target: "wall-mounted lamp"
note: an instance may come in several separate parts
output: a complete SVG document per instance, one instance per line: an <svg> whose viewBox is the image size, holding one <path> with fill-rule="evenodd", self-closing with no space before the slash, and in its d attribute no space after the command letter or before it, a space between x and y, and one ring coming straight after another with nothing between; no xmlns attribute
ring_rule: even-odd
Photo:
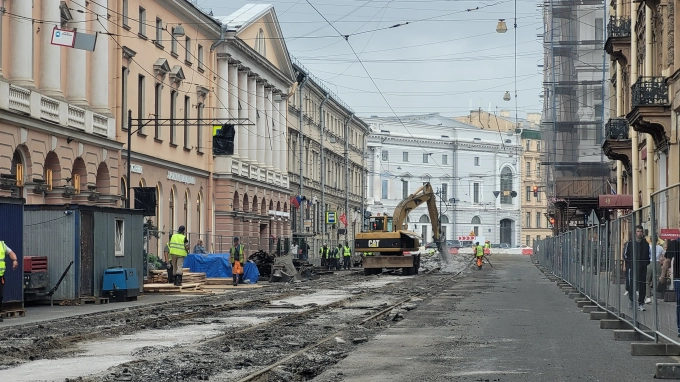
<svg viewBox="0 0 680 382"><path fill-rule="evenodd" d="M177 25L176 27L172 28L172 33L173 37L181 37L185 36L185 31L182 25Z"/></svg>
<svg viewBox="0 0 680 382"><path fill-rule="evenodd" d="M509 92L510 91L506 91L503 97L504 102L505 101L509 101L511 100L511 96Z"/></svg>
<svg viewBox="0 0 680 382"><path fill-rule="evenodd" d="M499 33L506 33L508 29L504 19L499 19L499 21L497 25L496 30Z"/></svg>

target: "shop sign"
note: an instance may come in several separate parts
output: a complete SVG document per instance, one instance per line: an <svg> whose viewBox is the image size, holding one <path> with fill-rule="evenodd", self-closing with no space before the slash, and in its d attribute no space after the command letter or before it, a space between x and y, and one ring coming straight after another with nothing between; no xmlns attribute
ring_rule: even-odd
<svg viewBox="0 0 680 382"><path fill-rule="evenodd" d="M132 173L142 174L143 170L143 169L142 165L135 164L131 164L130 169Z"/></svg>
<svg viewBox="0 0 680 382"><path fill-rule="evenodd" d="M196 180L195 177L170 171L168 171L167 175L167 179L187 184L194 185L196 184Z"/></svg>

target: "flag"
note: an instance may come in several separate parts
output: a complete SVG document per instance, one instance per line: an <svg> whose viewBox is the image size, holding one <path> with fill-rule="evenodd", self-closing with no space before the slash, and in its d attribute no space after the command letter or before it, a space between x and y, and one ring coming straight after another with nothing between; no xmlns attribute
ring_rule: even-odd
<svg viewBox="0 0 680 382"><path fill-rule="evenodd" d="M294 196L290 198L291 206L292 204L295 208L299 208L300 204L300 197L298 196Z"/></svg>
<svg viewBox="0 0 680 382"><path fill-rule="evenodd" d="M340 221L346 226L348 225L347 220L347 218L344 212L339 218Z"/></svg>
<svg viewBox="0 0 680 382"><path fill-rule="evenodd" d="M610 187L610 191L612 195L616 195L617 193L615 189L609 180L607 180L608 183Z"/></svg>

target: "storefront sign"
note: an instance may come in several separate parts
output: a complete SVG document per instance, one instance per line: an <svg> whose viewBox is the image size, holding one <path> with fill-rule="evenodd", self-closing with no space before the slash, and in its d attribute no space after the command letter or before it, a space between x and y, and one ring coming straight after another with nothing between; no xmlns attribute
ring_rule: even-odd
<svg viewBox="0 0 680 382"><path fill-rule="evenodd" d="M633 206L633 195L599 195L598 200L598 208L603 209L631 209Z"/></svg>
<svg viewBox="0 0 680 382"><path fill-rule="evenodd" d="M663 229L663 227L660 231L660 238L664 240L671 240L675 239L680 238L680 229L675 229L669 228Z"/></svg>
<svg viewBox="0 0 680 382"><path fill-rule="evenodd" d="M143 169L142 165L135 164L131 164L130 169L132 173L142 174L143 170Z"/></svg>
<svg viewBox="0 0 680 382"><path fill-rule="evenodd" d="M182 174L170 171L168 171L167 175L167 179L187 184L195 185L196 181L195 177Z"/></svg>

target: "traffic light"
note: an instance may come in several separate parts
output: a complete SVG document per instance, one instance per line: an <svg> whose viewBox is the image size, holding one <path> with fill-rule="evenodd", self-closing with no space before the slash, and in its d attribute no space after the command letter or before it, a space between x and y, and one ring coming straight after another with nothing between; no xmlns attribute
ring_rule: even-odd
<svg viewBox="0 0 680 382"><path fill-rule="evenodd" d="M533 189L533 193L535 198L539 197L538 196L538 186L535 186L534 184Z"/></svg>

